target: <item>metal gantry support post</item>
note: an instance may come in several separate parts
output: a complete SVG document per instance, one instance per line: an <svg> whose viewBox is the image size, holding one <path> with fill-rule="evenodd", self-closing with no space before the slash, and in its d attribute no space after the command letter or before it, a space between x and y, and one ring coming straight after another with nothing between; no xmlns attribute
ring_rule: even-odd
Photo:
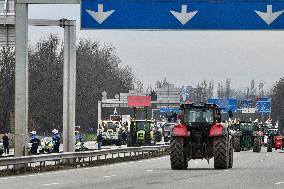
<svg viewBox="0 0 284 189"><path fill-rule="evenodd" d="M15 74L15 157L28 155L27 154L28 130L28 4L16 4L15 9L16 7L16 50L15 48L16 53Z"/></svg>
<svg viewBox="0 0 284 189"><path fill-rule="evenodd" d="M98 119L97 132L98 135L100 127L101 122L101 118L102 106L102 102L100 101L98 101L98 112L97 110L98 114Z"/></svg>
<svg viewBox="0 0 284 189"><path fill-rule="evenodd" d="M63 152L71 152L75 151L75 113L76 91L76 26L75 21L69 21L63 20L64 34L64 63L63 94Z"/></svg>
<svg viewBox="0 0 284 189"><path fill-rule="evenodd" d="M80 4L80 0L15 0L16 34L16 43L15 52L16 56L15 71L15 156L27 156L28 130L28 21L28 4ZM75 21L65 21L64 30L65 35L64 60L64 89L63 106L64 144L64 151L74 151L74 141L75 119L75 106L76 84L76 30Z"/></svg>

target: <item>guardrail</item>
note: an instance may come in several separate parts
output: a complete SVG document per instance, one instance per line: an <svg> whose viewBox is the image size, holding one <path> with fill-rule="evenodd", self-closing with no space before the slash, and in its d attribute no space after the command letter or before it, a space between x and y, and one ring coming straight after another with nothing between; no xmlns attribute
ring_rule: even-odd
<svg viewBox="0 0 284 189"><path fill-rule="evenodd" d="M55 162L54 166L55 165L59 165L63 164L65 160L72 160L67 163L81 161L84 162L88 161L91 162L99 160L105 160L118 158L142 156L142 158L149 157L153 154L159 154L159 152L164 152L168 149L168 145L161 146L151 146L135 147L131 147L115 149L110 149L94 151L73 152L69 152L52 154L34 155L30 156L14 157L4 158L0 158L0 166L7 166L7 170L12 164L13 168L17 165L24 165L24 170L25 172L28 166L32 167L32 163L39 163L39 167L41 168L46 165L45 163L49 161ZM120 155L123 154L123 156Z"/></svg>

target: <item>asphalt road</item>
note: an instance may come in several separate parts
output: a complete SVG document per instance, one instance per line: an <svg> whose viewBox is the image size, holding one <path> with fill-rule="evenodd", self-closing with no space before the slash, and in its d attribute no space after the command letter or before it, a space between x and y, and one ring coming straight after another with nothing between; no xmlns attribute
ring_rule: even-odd
<svg viewBox="0 0 284 189"><path fill-rule="evenodd" d="M271 153L266 153L266 148L262 148L263 153L254 153L250 151L234 153L234 165L233 169L225 170L215 170L213 167L213 159L211 160L209 166L205 160L195 160L189 162L189 167L187 170L175 171L171 170L168 156L134 162L121 163L104 166L60 171L29 175L18 176L12 177L0 178L0 189L65 189L119 189L169 189L202 189L206 188L215 189L269 189L271 188L284 189L284 151L275 151Z"/></svg>

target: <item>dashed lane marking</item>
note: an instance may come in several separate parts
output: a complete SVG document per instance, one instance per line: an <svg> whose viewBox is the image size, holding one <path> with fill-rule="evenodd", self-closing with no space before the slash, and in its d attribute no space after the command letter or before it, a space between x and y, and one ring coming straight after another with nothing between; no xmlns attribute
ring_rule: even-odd
<svg viewBox="0 0 284 189"><path fill-rule="evenodd" d="M276 182L278 183L273 183L276 185L284 184L284 182Z"/></svg>
<svg viewBox="0 0 284 189"><path fill-rule="evenodd" d="M47 186L58 185L60 183L51 183L47 184L43 184L43 186Z"/></svg>

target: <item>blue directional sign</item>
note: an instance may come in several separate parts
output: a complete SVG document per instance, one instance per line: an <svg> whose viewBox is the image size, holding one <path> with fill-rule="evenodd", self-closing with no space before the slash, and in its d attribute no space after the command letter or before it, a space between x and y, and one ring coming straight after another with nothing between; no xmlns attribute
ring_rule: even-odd
<svg viewBox="0 0 284 189"><path fill-rule="evenodd" d="M271 99L269 98L259 98L258 100L257 98L256 107L256 111L262 113L267 113L271 112Z"/></svg>
<svg viewBox="0 0 284 189"><path fill-rule="evenodd" d="M247 108L252 108L253 104L253 101L250 99L246 100L241 100L241 104L240 108L242 109Z"/></svg>
<svg viewBox="0 0 284 189"><path fill-rule="evenodd" d="M180 109L178 108L174 108L168 107L166 108L160 108L160 112L169 113L167 112L172 112L179 113L180 111Z"/></svg>
<svg viewBox="0 0 284 189"><path fill-rule="evenodd" d="M81 29L119 29L164 30L184 30L188 29L238 30L259 30L284 29L284 0L223 0L219 1L209 0L82 0L81 5Z"/></svg>
<svg viewBox="0 0 284 189"><path fill-rule="evenodd" d="M232 112L236 112L237 110L237 99L208 99L208 103L212 104L216 104L217 105L221 108L223 108L222 113L227 113L231 108Z"/></svg>

